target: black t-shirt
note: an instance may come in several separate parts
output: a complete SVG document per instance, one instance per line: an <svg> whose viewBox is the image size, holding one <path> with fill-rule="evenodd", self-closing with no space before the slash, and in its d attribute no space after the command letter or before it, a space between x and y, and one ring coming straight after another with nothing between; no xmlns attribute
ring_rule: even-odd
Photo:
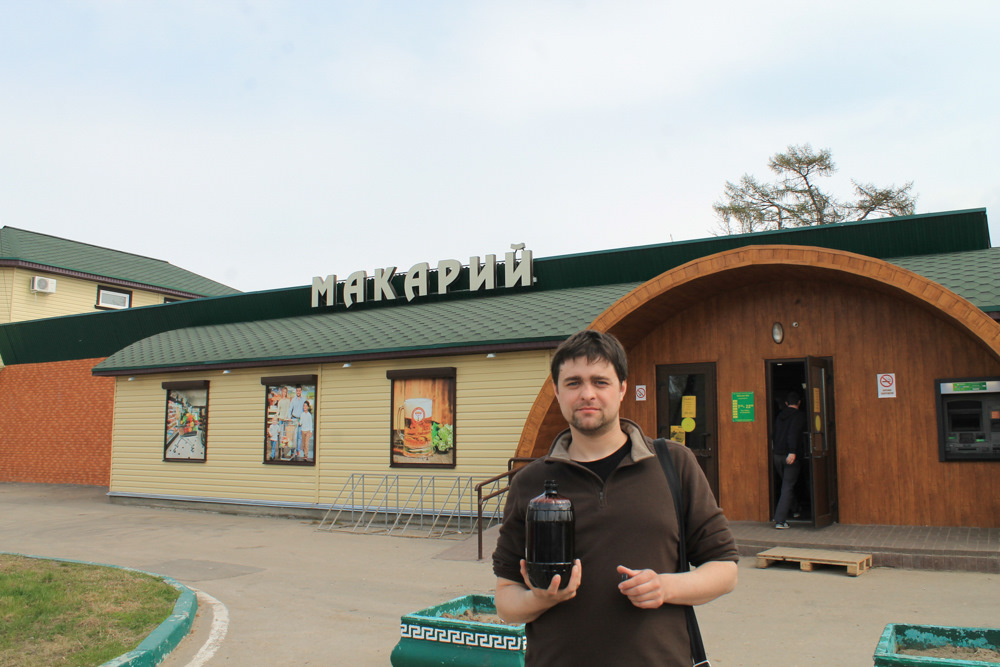
<svg viewBox="0 0 1000 667"><path fill-rule="evenodd" d="M579 463L590 470L595 472L605 483L613 470L615 470L622 461L631 451L631 443L627 438L625 443L617 450L609 456L593 461L580 461Z"/></svg>

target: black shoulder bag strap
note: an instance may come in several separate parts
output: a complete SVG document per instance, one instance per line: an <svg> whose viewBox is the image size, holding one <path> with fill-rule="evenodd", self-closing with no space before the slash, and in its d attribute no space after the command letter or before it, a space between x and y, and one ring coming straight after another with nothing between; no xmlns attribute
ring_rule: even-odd
<svg viewBox="0 0 1000 667"><path fill-rule="evenodd" d="M654 441L654 447L671 491L677 515L679 551L677 572L687 572L690 568L686 551L686 524L681 481L673 462L665 439L660 438ZM691 647L691 652L695 667L709 666L694 608L690 606L684 606L685 611Z"/></svg>

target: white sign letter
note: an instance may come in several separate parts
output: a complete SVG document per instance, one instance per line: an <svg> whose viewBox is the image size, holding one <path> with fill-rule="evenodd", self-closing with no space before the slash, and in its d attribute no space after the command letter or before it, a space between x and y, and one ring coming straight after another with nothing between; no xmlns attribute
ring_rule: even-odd
<svg viewBox="0 0 1000 667"><path fill-rule="evenodd" d="M336 299L336 286L337 280L336 275L329 275L324 279L317 276L312 278L312 307L315 308L319 306L319 299L321 295L325 298L325 305L329 307L335 305Z"/></svg>
<svg viewBox="0 0 1000 667"><path fill-rule="evenodd" d="M390 300L397 298L397 294L393 286L390 282L395 273L396 267L393 266L382 269L375 269L373 278L374 286L374 301L380 301L384 298Z"/></svg>
<svg viewBox="0 0 1000 667"><path fill-rule="evenodd" d="M356 271L350 275L345 283L343 293L343 300L346 308L350 308L355 303L364 303L365 299L365 289L367 276L365 271Z"/></svg>
<svg viewBox="0 0 1000 667"><path fill-rule="evenodd" d="M427 282L429 267L427 262L414 264L406 275L405 282L405 292L408 301L412 301L416 296L423 296L427 294Z"/></svg>
<svg viewBox="0 0 1000 667"><path fill-rule="evenodd" d="M505 254L505 279L504 286L507 288L513 287L519 283L530 288L533 284L533 275L532 252L529 250L524 250L525 244L511 245L512 251ZM516 255L519 249L522 253L521 261L517 264Z"/></svg>
<svg viewBox="0 0 1000 667"><path fill-rule="evenodd" d="M462 267L461 263L457 260L451 259L443 260L438 263L438 294L446 294L448 290L448 286L455 281L458 277Z"/></svg>
<svg viewBox="0 0 1000 667"><path fill-rule="evenodd" d="M469 291L476 291L484 286L486 290L491 290L495 288L496 270L496 256L492 254L485 255L486 260L485 265L480 265L480 259L478 256L470 257L469 270Z"/></svg>

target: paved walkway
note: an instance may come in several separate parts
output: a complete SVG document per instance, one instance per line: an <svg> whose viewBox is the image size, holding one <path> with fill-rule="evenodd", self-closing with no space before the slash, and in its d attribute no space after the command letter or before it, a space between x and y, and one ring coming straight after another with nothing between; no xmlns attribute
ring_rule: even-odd
<svg viewBox="0 0 1000 667"><path fill-rule="evenodd" d="M192 663L210 637L215 620L208 604L200 608L194 631L167 659L163 667L289 665L389 665L389 654L398 640L400 615L470 593L491 593L495 581L488 561L476 561L476 537L460 540L416 539L319 531L308 521L111 504L100 487L0 483L0 551L119 565L170 576L219 600L226 608L229 623L214 655L206 662ZM735 592L698 609L711 660L716 667L822 665L826 667L870 665L875 646L887 622L1000 628L1000 574L876 568L858 577L848 577L842 567L805 572L784 563L757 570L751 557L740 562L740 582ZM808 546L852 527L777 531L764 524L735 524L742 544L758 538L773 547L781 541ZM941 541L957 555L969 550L968 545L939 535L937 541L913 535L908 543L891 530L881 532L883 541L903 540L904 548L920 549ZM976 557L996 556L996 532L988 531L985 545L975 545Z"/></svg>
<svg viewBox="0 0 1000 667"><path fill-rule="evenodd" d="M890 526L866 526L834 524L818 530L804 524L793 525L789 530L777 531L771 523L732 522L731 527L737 540L741 556L748 557L773 547L794 547L849 551L872 554L874 566L926 570L962 571L1000 574L1000 528L949 528ZM474 559L478 556L478 542L474 539L454 549L453 553L457 558ZM484 555L488 560L496 540L496 527L484 533Z"/></svg>
<svg viewBox="0 0 1000 667"><path fill-rule="evenodd" d="M784 546L855 551L872 554L874 566L929 570L949 570L1000 574L1000 528L948 528L893 526L867 526L834 524L821 529L794 525L790 530L776 531L772 525L748 522L733 522L731 526L736 536L742 556L756 555L759 551L776 546Z"/></svg>

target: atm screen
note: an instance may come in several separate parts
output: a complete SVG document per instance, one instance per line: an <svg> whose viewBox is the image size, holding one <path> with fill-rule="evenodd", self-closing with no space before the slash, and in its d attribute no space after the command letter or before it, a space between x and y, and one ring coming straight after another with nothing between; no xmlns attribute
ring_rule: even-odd
<svg viewBox="0 0 1000 667"><path fill-rule="evenodd" d="M975 400L962 400L960 401L951 401L947 403L947 411L950 432L957 432L982 431L982 405L981 401Z"/></svg>
<svg viewBox="0 0 1000 667"><path fill-rule="evenodd" d="M953 413L949 415L950 421L950 430L954 432L973 431L981 431L981 420L979 414L959 413L960 414Z"/></svg>

